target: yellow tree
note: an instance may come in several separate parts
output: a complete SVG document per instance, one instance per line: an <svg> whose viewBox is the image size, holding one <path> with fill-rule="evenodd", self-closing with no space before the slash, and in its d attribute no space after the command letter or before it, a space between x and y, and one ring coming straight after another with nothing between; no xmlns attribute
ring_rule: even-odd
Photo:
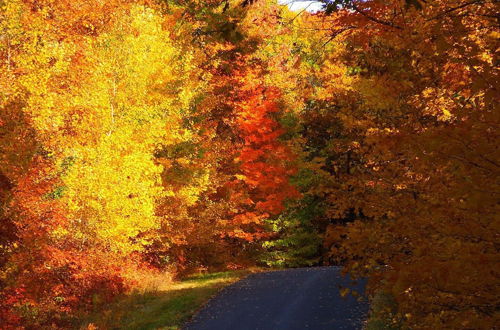
<svg viewBox="0 0 500 330"><path fill-rule="evenodd" d="M189 132L181 129L182 112L187 109L193 88L184 80L189 77L190 55L179 53L163 24L163 18L152 9L139 5L129 5L111 13L107 26L99 32L92 21L84 23L90 34L60 42L49 39L57 37L43 34L47 40L37 46L31 57L22 54L22 62L31 69L20 78L23 86L29 93L28 104L25 110L30 116L42 144L60 168L62 185L57 188L70 211L68 215L79 235L92 235L113 250L128 252L132 247L130 239L142 231L157 227L159 223L155 216L155 200L163 195L160 179L163 165L155 162L153 155L158 147L189 139Z"/></svg>
<svg viewBox="0 0 500 330"><path fill-rule="evenodd" d="M2 301L9 301L1 310L2 318L19 308L27 308L34 313L40 312L36 320L23 320L35 326L50 324L53 313L65 313L93 304L92 297L110 297L124 289L121 268L125 265L123 257L142 249L148 241L136 238L139 233L159 228L161 219L156 215L157 199L174 193L168 185L162 185L160 174L169 164L156 161L155 150L190 138L189 130L182 129L182 118L196 89L198 78L193 74L192 55L179 49L174 42L169 17L164 17L157 8L130 1L114 1L103 3L99 1L11 1L1 3L1 76L6 88L1 90L2 130L16 132L2 135L1 145L6 153L1 160L3 203L5 190L13 190L13 199L8 208L14 218L14 243L2 241L2 253L8 252L8 267L1 269L7 282L2 284Z"/></svg>

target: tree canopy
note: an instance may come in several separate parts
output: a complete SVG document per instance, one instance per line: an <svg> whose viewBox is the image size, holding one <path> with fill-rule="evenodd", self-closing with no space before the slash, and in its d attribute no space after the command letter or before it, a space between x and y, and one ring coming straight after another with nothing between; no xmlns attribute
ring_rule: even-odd
<svg viewBox="0 0 500 330"><path fill-rule="evenodd" d="M493 329L498 322L499 268L499 181L498 3L493 0L350 0L324 1L320 12L293 11L274 0L175 0L0 0L0 322L3 328L69 328L80 316L137 286L137 272L166 270L180 274L201 269L243 268L255 264L283 267L340 264L353 276L368 277L370 297L389 297L393 307L373 312L373 320L397 327L421 329Z"/></svg>

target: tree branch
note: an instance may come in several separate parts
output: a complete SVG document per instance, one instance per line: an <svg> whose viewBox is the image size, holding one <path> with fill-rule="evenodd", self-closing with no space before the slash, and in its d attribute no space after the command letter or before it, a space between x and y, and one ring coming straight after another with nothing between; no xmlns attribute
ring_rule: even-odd
<svg viewBox="0 0 500 330"><path fill-rule="evenodd" d="M426 20L428 21L440 18L452 12L466 7L471 5L484 3L484 1L480 0L475 0L473 1L467 2L455 7L453 7L439 14L428 19Z"/></svg>
<svg viewBox="0 0 500 330"><path fill-rule="evenodd" d="M376 23L394 28L397 29L402 30L404 29L400 26L394 24L394 23L387 21L381 20L372 16L368 15L365 11L361 10L357 5L353 3L352 5L352 9L358 13L362 15L368 19Z"/></svg>

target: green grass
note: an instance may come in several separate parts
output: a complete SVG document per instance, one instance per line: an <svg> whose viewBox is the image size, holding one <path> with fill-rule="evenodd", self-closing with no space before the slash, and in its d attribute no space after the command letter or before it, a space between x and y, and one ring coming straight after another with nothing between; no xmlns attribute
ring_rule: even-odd
<svg viewBox="0 0 500 330"><path fill-rule="evenodd" d="M233 271L190 276L182 281L176 282L166 281L166 283L155 288L146 290L142 292L135 292L123 297L87 319L85 323L85 329L91 324L90 328L105 329L178 329L215 294L221 289L247 275L250 271Z"/></svg>

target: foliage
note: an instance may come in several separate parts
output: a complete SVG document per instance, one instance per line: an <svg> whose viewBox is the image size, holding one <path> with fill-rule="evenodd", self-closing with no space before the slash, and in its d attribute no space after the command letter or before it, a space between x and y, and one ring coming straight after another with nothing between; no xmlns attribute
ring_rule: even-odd
<svg viewBox="0 0 500 330"><path fill-rule="evenodd" d="M83 322L84 326L91 324L97 328L144 329L156 329L161 328L178 329L209 299L222 288L229 285L245 276L249 272L238 271L201 274L193 275L178 282L169 281L164 275L158 274L150 279L152 286L135 291L128 295L120 297L117 301L101 310L95 312Z"/></svg>
<svg viewBox="0 0 500 330"><path fill-rule="evenodd" d="M348 260L346 268L357 274L370 276L372 289L392 294L397 302L397 315L410 328L491 328L495 322L495 309L498 303L492 294L498 277L494 255L498 253L495 241L497 204L498 151L496 147L498 122L496 87L498 72L494 67L495 41L498 37L493 20L495 4L487 1L418 1L418 6L396 1L348 1L348 10L340 9L331 13L332 29L347 28L336 40L345 48L336 54L332 52L328 61L340 63L353 83L331 94L331 102L338 104L338 118L342 122L344 139L348 144L348 157L334 162L332 166L346 168L328 188L332 217L342 217L351 207L364 215L346 226L332 226L328 231L326 244L332 247L331 256L338 260ZM333 153L343 151L340 144L331 146Z"/></svg>
<svg viewBox="0 0 500 330"><path fill-rule="evenodd" d="M376 293L371 301L370 315L367 323L366 328L372 330L380 330L384 329L389 330L397 330L402 328L401 320L397 316L397 304L392 295L384 292L380 291Z"/></svg>
<svg viewBox="0 0 500 330"><path fill-rule="evenodd" d="M272 267L301 267L317 265L320 260L320 253L321 239L318 232L310 228L296 219L278 218L279 219L269 221L273 231L277 233L278 238L274 240L269 240L263 243L263 247L268 251L263 256L263 262Z"/></svg>
<svg viewBox="0 0 500 330"><path fill-rule="evenodd" d="M138 275L160 270L180 274L205 270L244 268L262 261L274 266L293 267L327 262L344 265L354 275L370 277L369 288L375 302L383 295L394 300L389 315L375 316L411 328L493 328L497 320L498 246L498 36L496 1L466 0L401 1L357 0L325 1L323 13L291 12L273 0L240 1L66 0L5 0L0 5L0 321L5 328L62 328L139 286Z"/></svg>

